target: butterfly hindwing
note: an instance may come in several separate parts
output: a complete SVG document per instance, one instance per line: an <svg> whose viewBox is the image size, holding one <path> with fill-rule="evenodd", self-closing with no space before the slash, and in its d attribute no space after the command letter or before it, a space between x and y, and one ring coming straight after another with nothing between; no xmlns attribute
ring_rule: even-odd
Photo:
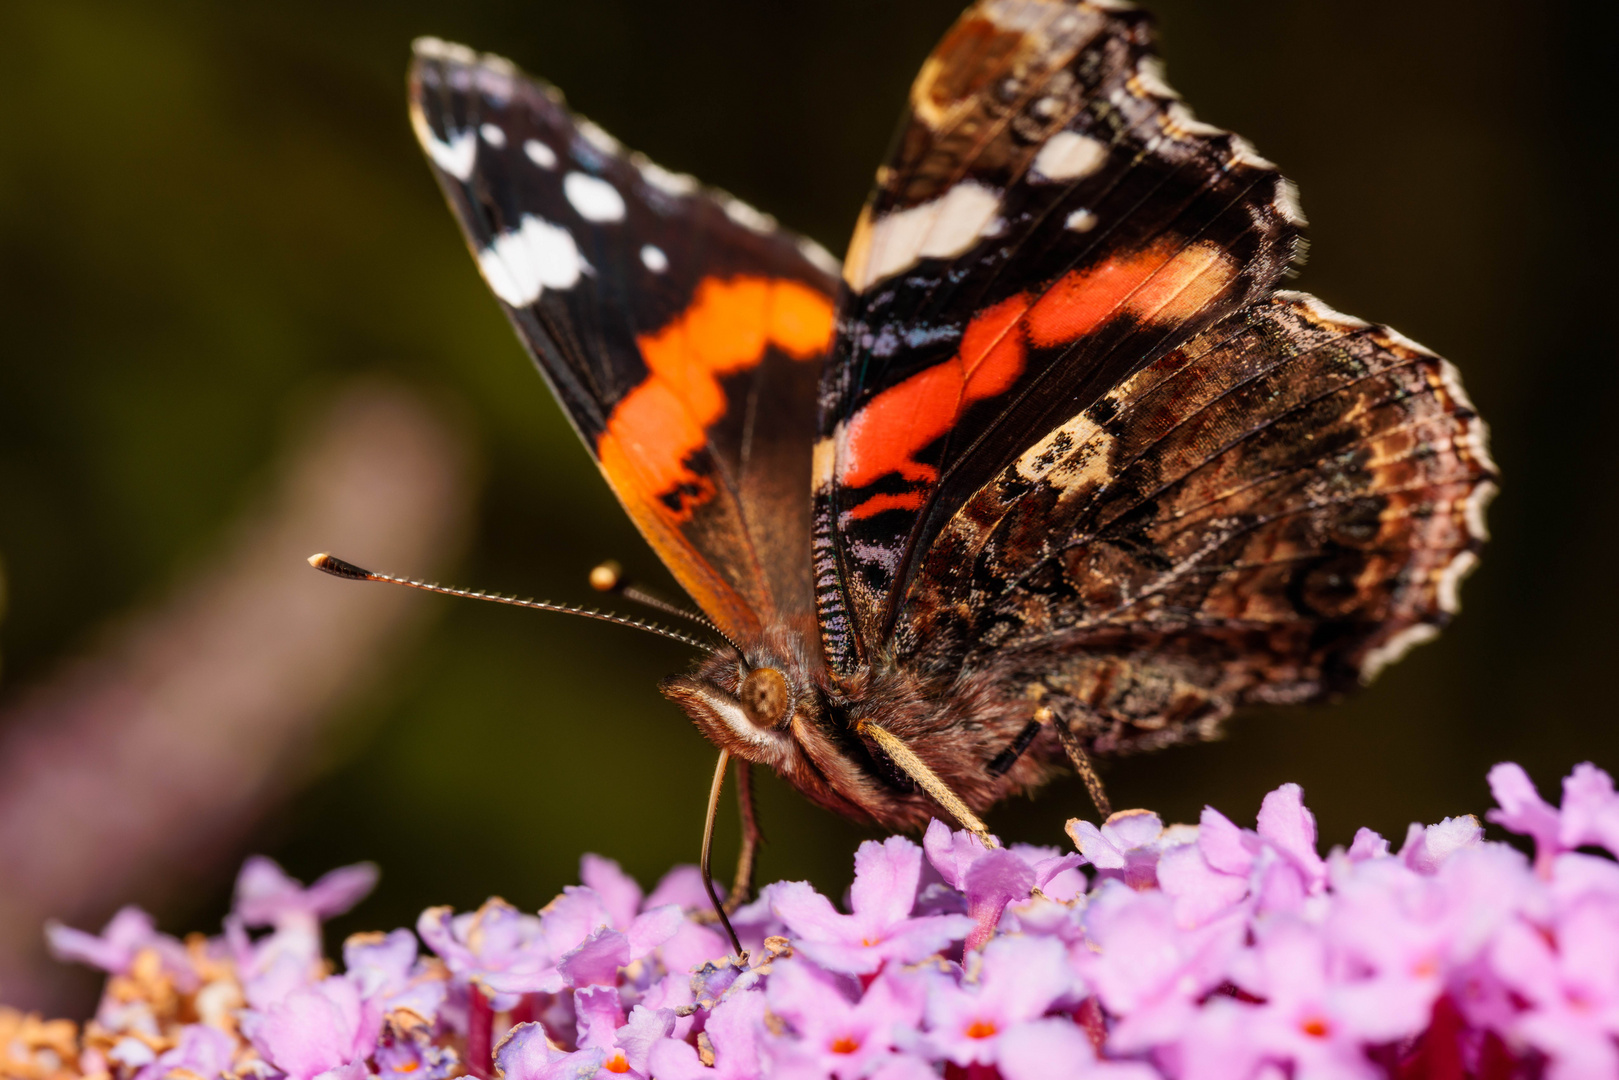
<svg viewBox="0 0 1619 1080"><path fill-rule="evenodd" d="M802 486L810 471L817 379L831 342L836 261L754 209L626 151L596 126L570 113L555 89L521 74L507 61L425 38L417 44L411 79L412 121L485 278L631 517L681 584L730 637L747 637L779 618L806 617L812 609L808 560L809 510Z"/></svg>
<svg viewBox="0 0 1619 1080"><path fill-rule="evenodd" d="M1411 645L1431 638L1457 608L1458 583L1476 564L1495 473L1483 427L1450 364L1387 328L1340 316L1304 293L1276 293L1165 356L1041 439L957 513L929 552L900 616L896 650L907 664L1017 667L1058 682L1099 716L1099 750L1184 736L1175 726L1216 719L1243 701L1302 701L1365 682ZM1164 693L1159 701L1141 688L1154 681Z"/></svg>
<svg viewBox="0 0 1619 1080"><path fill-rule="evenodd" d="M815 571L823 641L833 669L848 672L883 646L922 554L954 512L1041 435L1091 404L1133 372L1267 293L1300 251L1302 222L1291 185L1241 139L1195 120L1163 81L1147 16L1118 4L1065 0L978 0L932 53L913 87L897 144L860 219L845 262L838 345L822 384L815 478Z"/></svg>

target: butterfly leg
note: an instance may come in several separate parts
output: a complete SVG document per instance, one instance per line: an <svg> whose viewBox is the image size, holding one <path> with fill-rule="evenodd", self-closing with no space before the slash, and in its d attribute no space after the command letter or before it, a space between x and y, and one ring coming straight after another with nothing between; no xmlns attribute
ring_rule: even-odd
<svg viewBox="0 0 1619 1080"><path fill-rule="evenodd" d="M734 912L751 897L756 857L764 838L757 821L754 799L752 764L739 758L736 762L736 772L738 803L741 818L742 838L733 884L724 906L727 914Z"/></svg>
<svg viewBox="0 0 1619 1080"><path fill-rule="evenodd" d="M857 733L872 739L888 758L914 781L962 826L972 832L990 848L999 844L982 821L950 787L900 738L870 720L860 720L856 727Z"/></svg>
<svg viewBox="0 0 1619 1080"><path fill-rule="evenodd" d="M1103 821L1112 815L1111 804L1101 780L1095 769L1091 758L1078 735L1074 731L1066 716L1046 706L1042 706L1036 710L1035 718L1043 724L1048 722L1053 725L1066 753L1085 786Z"/></svg>
<svg viewBox="0 0 1619 1080"><path fill-rule="evenodd" d="M729 919L725 906L720 900L714 885L711 869L711 851L714 827L721 793L730 758L729 751L722 749L719 754L708 800L700 858L700 870L704 885L717 919L723 926L736 953L745 956L738 937Z"/></svg>

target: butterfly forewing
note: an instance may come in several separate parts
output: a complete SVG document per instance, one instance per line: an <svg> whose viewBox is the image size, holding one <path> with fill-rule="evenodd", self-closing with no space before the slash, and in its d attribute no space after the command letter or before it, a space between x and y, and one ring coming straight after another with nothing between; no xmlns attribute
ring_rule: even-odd
<svg viewBox="0 0 1619 1080"><path fill-rule="evenodd" d="M1302 222L1291 186L1241 139L1197 121L1163 81L1146 15L1119 6L1052 0L983 0L969 8L927 61L913 88L896 147L860 220L845 265L837 353L822 382L816 476L816 572L823 636L831 662L845 672L881 648L923 550L960 505L1044 433L1091 403L1127 375L1268 292L1299 251Z"/></svg>
<svg viewBox="0 0 1619 1080"><path fill-rule="evenodd" d="M599 128L568 111L556 89L520 74L508 61L432 40L418 41L411 79L413 123L483 274L628 512L682 585L729 636L745 638L776 619L810 613L807 483L813 439L816 382L831 341L836 262L811 243L787 233L754 209L628 152Z"/></svg>

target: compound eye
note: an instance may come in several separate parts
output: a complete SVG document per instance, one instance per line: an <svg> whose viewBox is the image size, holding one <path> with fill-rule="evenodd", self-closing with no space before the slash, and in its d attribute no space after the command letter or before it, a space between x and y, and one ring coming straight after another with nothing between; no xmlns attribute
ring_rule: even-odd
<svg viewBox="0 0 1619 1080"><path fill-rule="evenodd" d="M772 668L754 668L745 676L740 687L739 698L744 713L752 723L761 728L775 728L786 718L790 702L787 681L781 672Z"/></svg>

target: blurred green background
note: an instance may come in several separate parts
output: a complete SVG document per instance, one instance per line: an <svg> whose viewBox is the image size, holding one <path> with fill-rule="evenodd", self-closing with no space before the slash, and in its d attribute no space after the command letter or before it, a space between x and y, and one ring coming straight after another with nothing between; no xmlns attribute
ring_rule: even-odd
<svg viewBox="0 0 1619 1080"><path fill-rule="evenodd" d="M0 542L10 597L0 634L4 696L46 677L111 617L186 580L257 488L288 426L344 376L381 372L444 403L474 432L484 472L473 545L450 575L458 584L588 602L587 569L611 555L651 582L666 581L589 463L480 280L408 131L403 82L411 37L428 33L502 53L562 86L576 107L652 158L726 188L840 251L917 65L959 10L960 0L666 0L211 3L11 0L0 7L0 321ZM1115 763L1106 771L1115 802L1190 820L1209 802L1248 823L1267 789L1298 780L1330 845L1368 824L1399 840L1406 824L1487 807L1484 771L1499 759L1521 760L1547 791L1578 760L1619 767L1610 677L1619 655L1619 583L1606 571L1619 508L1612 409L1619 385L1613 336L1614 49L1571 4L1164 0L1156 5L1171 80L1203 118L1243 133L1300 184L1314 244L1300 284L1338 308L1393 325L1456 361L1492 430L1504 480L1483 569L1466 585L1460 622L1349 704L1241 715L1224 742ZM263 849L303 877L360 857L382 863L381 889L337 930L408 923L429 902L473 906L492 892L533 909L574 878L581 851L609 853L648 884L673 862L694 860L712 753L654 684L688 662L682 647L615 628L425 596L438 620L318 749L319 773L161 916L166 926L213 925L239 855ZM846 885L857 829L766 783L762 880L806 876L836 894ZM1068 782L994 813L991 824L1011 838L1058 844L1063 818L1090 808Z"/></svg>

